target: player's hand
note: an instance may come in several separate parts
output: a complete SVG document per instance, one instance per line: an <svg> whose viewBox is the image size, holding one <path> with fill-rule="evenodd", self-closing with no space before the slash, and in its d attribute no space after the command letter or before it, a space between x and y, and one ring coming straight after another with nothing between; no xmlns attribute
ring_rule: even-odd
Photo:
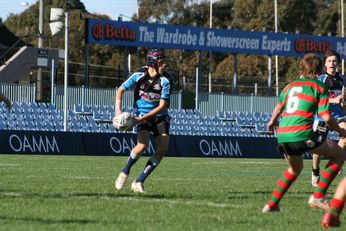
<svg viewBox="0 0 346 231"><path fill-rule="evenodd" d="M277 120L273 121L274 120L270 120L267 125L267 130L271 132L272 133L274 133L277 127L278 127L278 123Z"/></svg>
<svg viewBox="0 0 346 231"><path fill-rule="evenodd" d="M121 109L117 109L115 112L115 115L118 115L122 113L122 110Z"/></svg>
<svg viewBox="0 0 346 231"><path fill-rule="evenodd" d="M140 121L138 117L134 117L133 120L133 126L137 125Z"/></svg>
<svg viewBox="0 0 346 231"><path fill-rule="evenodd" d="M343 102L344 96L342 95L340 95L335 98L334 99L334 103L337 104L341 104Z"/></svg>

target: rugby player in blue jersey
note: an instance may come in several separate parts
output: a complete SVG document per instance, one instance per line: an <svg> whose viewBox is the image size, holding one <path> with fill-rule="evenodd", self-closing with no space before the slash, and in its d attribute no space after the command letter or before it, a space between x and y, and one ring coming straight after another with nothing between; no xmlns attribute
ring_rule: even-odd
<svg viewBox="0 0 346 231"><path fill-rule="evenodd" d="M345 79L343 75L337 72L338 65L340 64L340 57L338 53L334 51L326 51L324 55L324 59L325 72L319 77L320 81L321 81L327 85L329 90L329 98L330 108L332 115L337 121L341 128L346 128L346 120L344 116L343 108L344 92ZM312 186L317 187L318 183L320 179L320 166L319 168L321 158L319 155L313 154L312 175L311 182ZM328 128L320 117L315 122L315 126L323 129L324 131L319 132L328 132ZM341 148L345 149L346 145L346 137L340 137L338 144ZM317 122L320 124L317 126Z"/></svg>
<svg viewBox="0 0 346 231"><path fill-rule="evenodd" d="M168 114L168 109L170 102L170 98L173 82L173 77L166 69L167 65L164 54L161 50L153 49L146 54L146 65L134 71L122 85L118 89L116 95L116 114L122 113L122 99L124 91L134 87L134 103L133 107L135 116L134 123L137 127L137 144L131 151L130 155L124 167L115 181L115 188L119 190L123 189L125 183L129 175L131 167L137 162L144 150L148 147L150 139L150 132L155 136L156 151L149 159L141 174L131 185L132 192L145 193L143 183L147 178L158 165L168 150L170 118Z"/></svg>

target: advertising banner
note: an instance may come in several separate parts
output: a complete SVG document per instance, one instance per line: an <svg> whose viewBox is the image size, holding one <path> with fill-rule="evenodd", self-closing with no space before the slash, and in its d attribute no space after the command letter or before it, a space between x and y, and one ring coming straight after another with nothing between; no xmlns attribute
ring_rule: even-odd
<svg viewBox="0 0 346 231"><path fill-rule="evenodd" d="M193 50L232 53L237 53L263 55L294 56L303 56L306 52L322 53L331 49L336 51L340 54L341 58L346 58L346 39L341 37L321 36L317 36L302 34L297 34L266 32L245 31L230 29L216 29L203 27L183 26L159 24L117 21L107 20L89 19L87 26L87 36L86 41L90 44L109 44L119 46L128 46Z"/></svg>
<svg viewBox="0 0 346 231"><path fill-rule="evenodd" d="M136 134L122 133L89 133L67 132L46 132L24 131L1 131L0 136L0 153L7 154L39 154L43 155L47 154L68 155L78 155L125 156L129 155L132 148L136 145L137 139ZM167 156L176 157L209 157L232 158L283 158L277 151L275 138L245 137L224 137L202 136L171 136ZM154 138L152 137L149 146L142 155L152 155L155 151L155 147Z"/></svg>

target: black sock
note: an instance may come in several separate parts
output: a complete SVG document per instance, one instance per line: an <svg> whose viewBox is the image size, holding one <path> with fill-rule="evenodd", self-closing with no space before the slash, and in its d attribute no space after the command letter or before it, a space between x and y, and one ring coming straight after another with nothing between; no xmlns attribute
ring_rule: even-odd
<svg viewBox="0 0 346 231"><path fill-rule="evenodd" d="M320 167L319 167L316 169L312 168L313 175L315 176L319 176L320 174Z"/></svg>

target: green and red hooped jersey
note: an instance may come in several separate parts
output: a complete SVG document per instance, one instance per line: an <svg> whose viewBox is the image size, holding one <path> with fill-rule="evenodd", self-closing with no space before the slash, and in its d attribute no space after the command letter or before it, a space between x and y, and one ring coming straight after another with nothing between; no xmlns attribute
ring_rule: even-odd
<svg viewBox="0 0 346 231"><path fill-rule="evenodd" d="M313 129L314 116L317 112L319 117L326 114L331 114L329 107L328 96L328 87L323 83L317 79L306 78L302 76L298 80L294 81L286 86L281 92L278 104L280 104L284 107L278 129L277 130L277 135L278 143L289 142L293 142L305 140L313 138L314 134Z"/></svg>

